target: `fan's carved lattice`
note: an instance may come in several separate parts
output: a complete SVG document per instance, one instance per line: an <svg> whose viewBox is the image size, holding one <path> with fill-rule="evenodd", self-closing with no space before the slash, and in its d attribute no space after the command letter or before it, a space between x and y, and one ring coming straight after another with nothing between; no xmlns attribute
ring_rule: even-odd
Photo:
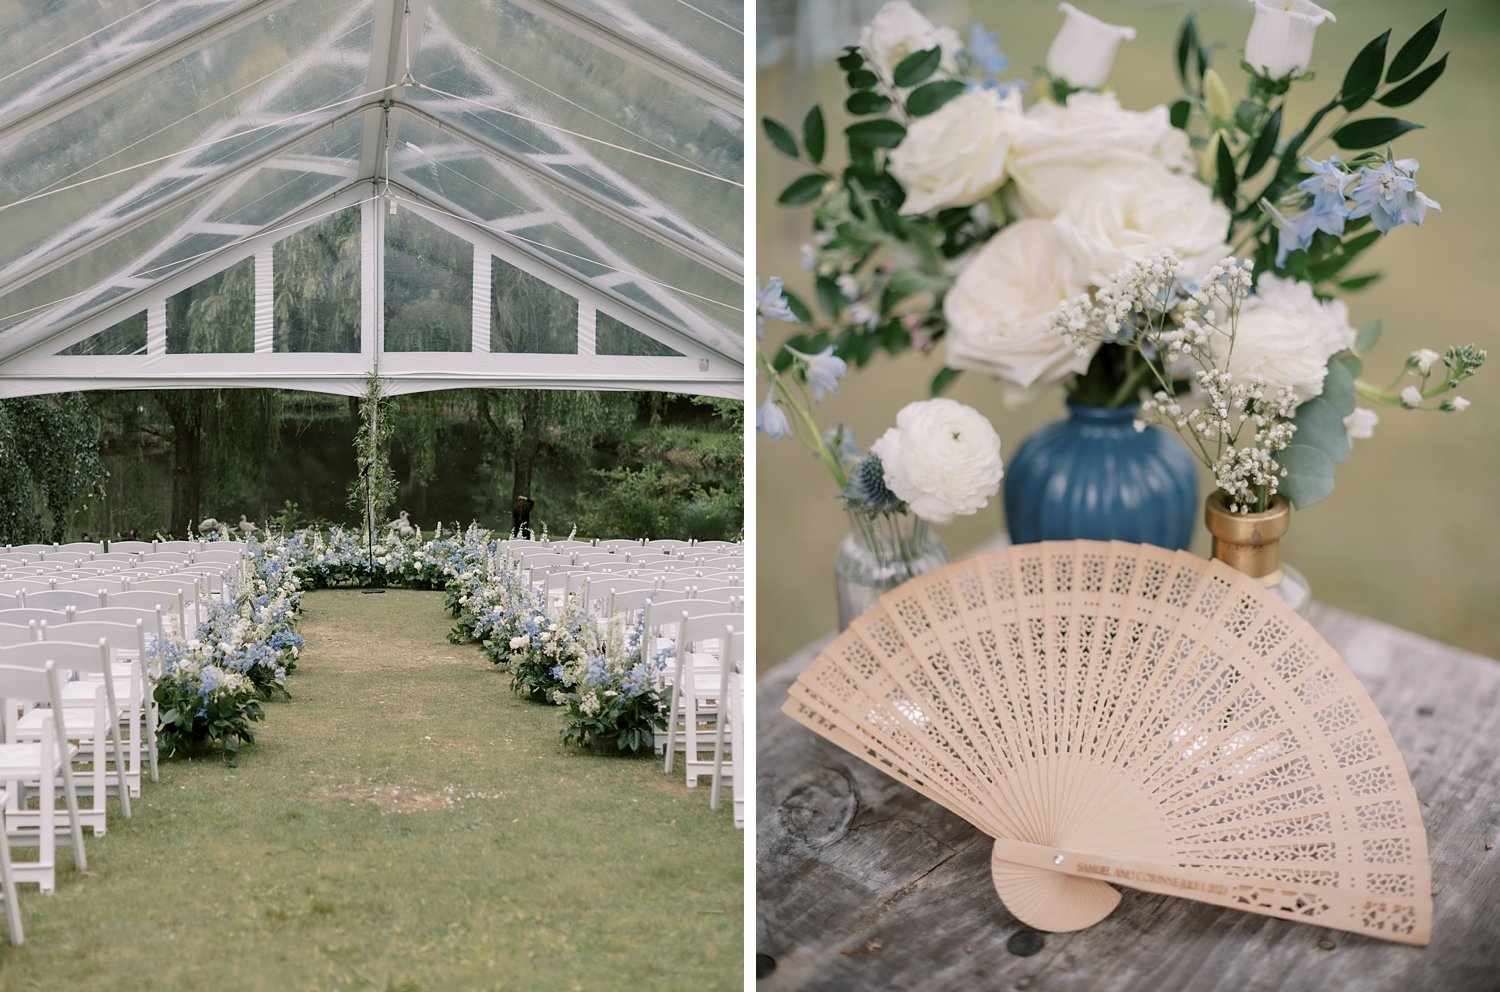
<svg viewBox="0 0 1500 992"><path fill-rule="evenodd" d="M1408 943L1427 943L1431 916L1430 872L1420 811L1399 752L1367 694L1327 642L1265 589L1219 563L1147 546L1080 541L1025 545L969 559L917 578L890 593L829 646L792 687L785 711L816 732L886 771L996 838L992 865L996 889L1019 920L1046 930L1077 930L1104 918L1120 899L1108 882Z"/></svg>

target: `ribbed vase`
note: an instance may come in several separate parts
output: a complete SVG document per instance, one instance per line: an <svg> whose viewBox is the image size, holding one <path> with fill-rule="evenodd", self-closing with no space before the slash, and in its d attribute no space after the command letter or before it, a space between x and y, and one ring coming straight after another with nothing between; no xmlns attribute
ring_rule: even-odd
<svg viewBox="0 0 1500 992"><path fill-rule="evenodd" d="M1006 464L1003 502L1012 543L1075 539L1122 540L1184 550L1191 541L1200 507L1195 462L1179 441L1154 425L1138 432L1133 425L1139 405L1110 408L1091 407L1068 401L1069 418L1046 426L1026 439Z"/></svg>

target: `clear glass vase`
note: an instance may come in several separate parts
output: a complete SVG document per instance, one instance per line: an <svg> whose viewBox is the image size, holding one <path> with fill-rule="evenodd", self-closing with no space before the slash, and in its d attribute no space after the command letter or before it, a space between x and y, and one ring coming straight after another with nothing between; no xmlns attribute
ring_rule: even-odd
<svg viewBox="0 0 1500 992"><path fill-rule="evenodd" d="M885 592L918 575L948 563L950 556L948 549L925 521L908 512L873 514L849 511L850 532L840 544L835 561L835 575L841 632L855 618L870 608Z"/></svg>

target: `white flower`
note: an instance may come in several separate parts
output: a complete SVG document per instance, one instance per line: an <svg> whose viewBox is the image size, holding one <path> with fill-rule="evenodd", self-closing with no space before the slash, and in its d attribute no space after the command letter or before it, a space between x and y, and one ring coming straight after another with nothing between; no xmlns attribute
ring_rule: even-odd
<svg viewBox="0 0 1500 992"><path fill-rule="evenodd" d="M1430 349L1421 349L1411 353L1409 360L1415 363L1418 371L1425 376L1429 373L1434 363L1442 357L1436 352Z"/></svg>
<svg viewBox="0 0 1500 992"><path fill-rule="evenodd" d="M1050 329L1049 315L1061 302L1082 292L1085 287L1077 266L1051 221L1030 218L1008 225L990 240L962 272L945 299L947 366L986 372L1021 387L1050 383L1070 372L1085 371L1090 355L1078 355L1067 340Z"/></svg>
<svg viewBox="0 0 1500 992"><path fill-rule="evenodd" d="M1211 190L1196 179L1159 168L1123 172L1088 184L1068 200L1053 221L1089 283L1101 286L1132 261L1147 259L1165 249L1173 252L1182 263L1181 277L1196 282L1212 265L1230 253L1224 239L1231 223L1229 211L1213 197Z"/></svg>
<svg viewBox="0 0 1500 992"><path fill-rule="evenodd" d="M884 70L885 77L889 79L900 62L909 55L937 47L942 51L941 69L951 73L956 70L958 53L965 47L961 38L954 29L936 27L905 0L891 0L876 15L869 25L862 31L858 43L868 60Z"/></svg>
<svg viewBox="0 0 1500 992"><path fill-rule="evenodd" d="M1239 313L1231 356L1228 332L1216 332L1209 336L1209 349L1218 367L1239 379L1258 376L1269 388L1293 388L1298 403L1321 394L1328 360L1333 355L1352 346L1357 332L1349 325L1347 305L1338 300L1319 302L1313 295L1310 284L1266 274L1260 278L1257 294L1246 299Z"/></svg>
<svg viewBox="0 0 1500 992"><path fill-rule="evenodd" d="M1004 98L991 89L973 88L947 103L935 113L914 120L902 142L889 155L888 168L908 192L900 212L907 214L924 213L945 207L973 205L999 188L1005 182L1007 156L1024 123L1019 90L1012 88Z"/></svg>
<svg viewBox="0 0 1500 992"><path fill-rule="evenodd" d="M1373 430L1379 420L1378 415L1372 410L1362 407L1358 407L1349 415L1344 418L1348 439L1352 441L1358 439L1370 439L1373 435Z"/></svg>
<svg viewBox="0 0 1500 992"><path fill-rule="evenodd" d="M1143 170L1159 175L1161 167L1188 173L1195 169L1187 134L1171 126L1166 107L1157 106L1143 112L1123 110L1114 95L1084 91L1071 94L1065 106L1043 101L1029 109L1022 132L1012 145L1007 168L1015 189L1013 208L1028 216L1053 217L1069 197L1088 181Z"/></svg>
<svg viewBox="0 0 1500 992"><path fill-rule="evenodd" d="M842 273L836 278L835 283L841 295L847 300L856 300L860 294L860 286L857 278L852 273Z"/></svg>
<svg viewBox="0 0 1500 992"><path fill-rule="evenodd" d="M935 524L947 524L958 516L978 512L997 491L1003 472L999 437L988 421L974 409L949 399L942 398L908 404L897 415L896 424L870 447L882 462L886 484L920 518Z"/></svg>
<svg viewBox="0 0 1500 992"><path fill-rule="evenodd" d="M529 636L522 635L511 638L509 644L511 650L518 650L526 646L529 642Z"/></svg>
<svg viewBox="0 0 1500 992"><path fill-rule="evenodd" d="M1245 61L1268 77L1274 79L1303 72L1310 62L1316 29L1324 20L1336 21L1335 15L1307 0L1250 0L1257 6L1245 46Z"/></svg>
<svg viewBox="0 0 1500 992"><path fill-rule="evenodd" d="M1447 408L1455 412L1462 412L1468 409L1471 404L1467 398L1460 396L1455 396L1446 401Z"/></svg>
<svg viewBox="0 0 1500 992"><path fill-rule="evenodd" d="M1059 8L1065 15L1064 23L1049 48L1046 61L1047 70L1053 76L1062 79L1075 88L1097 88L1107 80L1120 40L1134 40L1136 33L1134 28L1111 25L1079 10L1065 1Z"/></svg>
<svg viewBox="0 0 1500 992"><path fill-rule="evenodd" d="M1422 405L1423 399L1420 390L1413 386L1408 386L1401 390L1400 397L1402 404L1408 408L1416 408Z"/></svg>

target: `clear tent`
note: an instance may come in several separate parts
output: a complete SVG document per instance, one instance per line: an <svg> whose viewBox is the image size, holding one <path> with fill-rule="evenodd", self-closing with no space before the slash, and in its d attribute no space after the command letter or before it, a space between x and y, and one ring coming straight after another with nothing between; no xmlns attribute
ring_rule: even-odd
<svg viewBox="0 0 1500 992"><path fill-rule="evenodd" d="M357 394L373 370L391 393L469 386L671 390L729 397L743 396L743 0L0 0L0 283L0 397L94 388L259 386Z"/></svg>

